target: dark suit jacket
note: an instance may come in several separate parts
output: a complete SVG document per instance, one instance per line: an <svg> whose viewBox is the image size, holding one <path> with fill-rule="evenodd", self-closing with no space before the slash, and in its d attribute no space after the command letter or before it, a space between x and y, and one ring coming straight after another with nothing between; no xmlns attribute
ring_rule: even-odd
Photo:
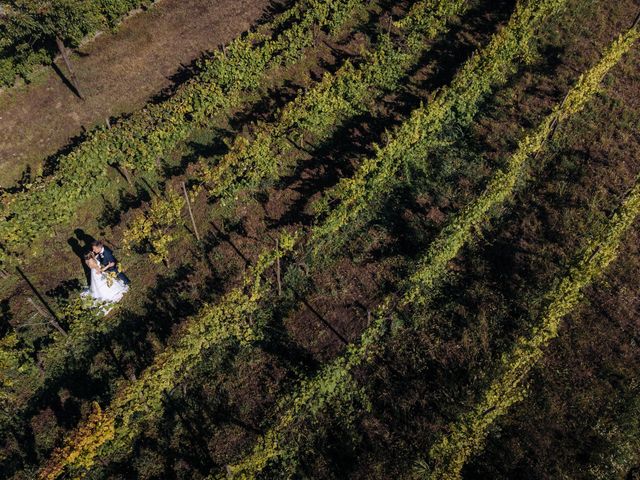
<svg viewBox="0 0 640 480"><path fill-rule="evenodd" d="M110 263L114 263L114 266L106 270L109 271L114 272L118 272L117 265L117 261L113 254L111 250L105 246L103 252L97 255L97 259L102 266L104 266Z"/></svg>

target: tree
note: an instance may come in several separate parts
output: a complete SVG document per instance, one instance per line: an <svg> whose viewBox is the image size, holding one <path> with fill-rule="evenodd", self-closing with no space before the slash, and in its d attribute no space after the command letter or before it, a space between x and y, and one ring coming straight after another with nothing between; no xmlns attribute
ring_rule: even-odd
<svg viewBox="0 0 640 480"><path fill-rule="evenodd" d="M12 85L17 74L28 79L31 70L38 65L51 63L56 53L60 53L71 75L71 80L77 93L81 96L77 81L67 54L67 47L77 47L84 37L100 29L111 27L125 14L133 8L150 4L152 0L0 0L0 84Z"/></svg>

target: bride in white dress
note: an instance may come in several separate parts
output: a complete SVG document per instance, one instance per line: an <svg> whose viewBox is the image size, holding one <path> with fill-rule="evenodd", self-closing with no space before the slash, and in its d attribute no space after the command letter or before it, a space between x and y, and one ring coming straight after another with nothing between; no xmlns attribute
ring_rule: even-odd
<svg viewBox="0 0 640 480"><path fill-rule="evenodd" d="M85 262L91 270L90 286L85 295L89 295L97 301L104 302L117 302L121 300L124 294L128 291L129 287L116 277L110 278L108 273L102 272L99 262L97 261L93 252L89 252L85 257Z"/></svg>

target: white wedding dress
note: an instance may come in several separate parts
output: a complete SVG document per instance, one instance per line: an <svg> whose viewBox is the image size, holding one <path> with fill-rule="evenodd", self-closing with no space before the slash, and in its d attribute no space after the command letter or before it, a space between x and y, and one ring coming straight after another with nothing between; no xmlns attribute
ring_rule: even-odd
<svg viewBox="0 0 640 480"><path fill-rule="evenodd" d="M117 302L121 300L123 296L130 288L117 278L107 281L106 275L100 273L91 267L91 272L90 287L87 293L94 299L101 302Z"/></svg>

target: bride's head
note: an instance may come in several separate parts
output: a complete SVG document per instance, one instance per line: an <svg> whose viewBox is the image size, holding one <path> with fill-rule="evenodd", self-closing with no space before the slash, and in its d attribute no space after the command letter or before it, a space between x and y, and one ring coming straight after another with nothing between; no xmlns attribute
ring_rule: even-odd
<svg viewBox="0 0 640 480"><path fill-rule="evenodd" d="M90 268L95 268L93 267L97 266L97 262L95 258L95 254L92 252L87 252L84 257L85 261Z"/></svg>

